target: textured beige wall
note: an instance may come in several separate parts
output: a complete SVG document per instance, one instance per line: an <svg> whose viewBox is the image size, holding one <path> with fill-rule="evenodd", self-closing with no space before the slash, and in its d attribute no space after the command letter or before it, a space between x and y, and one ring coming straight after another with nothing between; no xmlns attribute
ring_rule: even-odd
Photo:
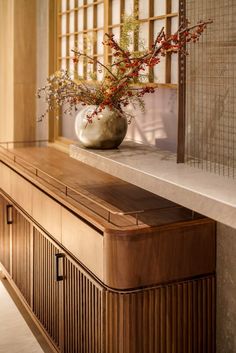
<svg viewBox="0 0 236 353"><path fill-rule="evenodd" d="M222 224L218 224L217 227L217 353L236 353L236 230Z"/></svg>

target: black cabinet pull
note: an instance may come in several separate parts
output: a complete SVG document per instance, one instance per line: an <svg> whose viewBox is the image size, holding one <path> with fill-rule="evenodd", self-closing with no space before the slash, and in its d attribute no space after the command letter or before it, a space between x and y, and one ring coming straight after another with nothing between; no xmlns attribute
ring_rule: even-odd
<svg viewBox="0 0 236 353"><path fill-rule="evenodd" d="M13 222L13 206L11 205L6 205L6 218L7 224L12 224Z"/></svg>
<svg viewBox="0 0 236 353"><path fill-rule="evenodd" d="M56 253L55 256L55 280L58 281L62 281L64 277L64 276L59 274L59 261L62 257L62 260L65 256L65 254L63 253Z"/></svg>

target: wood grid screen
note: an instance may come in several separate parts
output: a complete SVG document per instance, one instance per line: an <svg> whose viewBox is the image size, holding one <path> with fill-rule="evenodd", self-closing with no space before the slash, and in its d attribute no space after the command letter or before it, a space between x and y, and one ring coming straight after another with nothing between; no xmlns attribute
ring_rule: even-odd
<svg viewBox="0 0 236 353"><path fill-rule="evenodd" d="M74 64L72 59L73 55L72 49L76 47L81 51L85 52L93 58L97 58L103 63L111 62L112 53L105 50L102 44L105 32L112 32L118 40L122 29L123 14L130 15L137 15L140 22L139 38L145 48L150 48L156 35L163 26L168 34L176 31L178 27L178 8L179 0L101 0L97 1L89 0L59 0L58 5L58 41L57 68L67 69L72 73L77 74L87 80L91 79L90 73L96 74L95 79L100 80L103 74L100 69L96 64L89 64L86 59L82 59L78 64ZM178 74L178 59L177 55L168 55L161 59L161 63L147 73L147 80L154 83L171 85L176 86ZM130 50L141 50L135 40Z"/></svg>
<svg viewBox="0 0 236 353"><path fill-rule="evenodd" d="M97 65L88 63L84 58L78 64L74 64L72 59L73 55L72 49L77 48L81 51L86 53L90 56L99 59L102 63L104 59L104 51L102 43L104 34L104 1L80 0L64 0L59 1L58 26L59 51L57 65L60 68L69 70L72 74L75 73L87 80L90 80L90 73L97 73L99 79L101 75L100 70L98 70Z"/></svg>
<svg viewBox="0 0 236 353"><path fill-rule="evenodd" d="M187 59L186 76L186 125L185 160L190 164L198 167L221 175L235 177L236 173L236 69L236 24L235 20L236 16L236 2L233 0L186 0L186 16L191 22L195 22L200 19L206 19L210 18L215 22L207 28L207 34L202 37L200 42L196 46L192 45L190 49L190 54Z"/></svg>
<svg viewBox="0 0 236 353"><path fill-rule="evenodd" d="M118 41L123 27L123 14L136 16L140 22L139 35L140 41L134 39L131 50L141 50L137 43L141 41L144 47L150 47L157 33L164 27L167 33L175 32L178 27L179 0L101 0L97 1L87 0L57 0L57 15L57 40L56 69L68 69L71 74L78 75L85 80L102 80L103 73L98 65L89 63L84 59L74 65L72 49L76 47L81 51L85 51L94 58L98 58L103 63L112 62L112 53L102 45L105 33L113 33ZM139 142L156 144L159 137L170 140L171 148L175 150L176 146L177 110L176 100L178 77L178 56L174 54L161 59L161 64L146 73L145 82L149 81L152 85L160 87L155 94L146 96L145 100L147 108L145 114L137 111L135 121L129 128L127 138ZM54 139L65 142L77 140L74 130L74 116L68 116L61 114L59 120L55 120ZM91 73L96 74L91 79Z"/></svg>
<svg viewBox="0 0 236 353"><path fill-rule="evenodd" d="M169 34L177 30L178 26L178 0L141 0L137 1L129 0L114 0L109 2L109 11L108 22L109 32L113 33L118 40L122 29L123 14L130 15L137 14L140 23L139 34L139 39L140 45L134 42L130 49L134 51L137 50L142 50L142 47L146 48L150 48L154 41L156 34L160 31L162 27L165 27L165 31ZM177 55L170 55L165 58L163 57L160 64L155 67L154 70L146 73L149 77L148 81L161 84L177 84L178 67ZM112 53L107 54L111 57Z"/></svg>

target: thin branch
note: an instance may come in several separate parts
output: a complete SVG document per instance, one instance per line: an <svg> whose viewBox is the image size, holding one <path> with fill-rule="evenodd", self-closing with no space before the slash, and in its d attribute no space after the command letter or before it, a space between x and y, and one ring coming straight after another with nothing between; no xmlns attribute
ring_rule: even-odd
<svg viewBox="0 0 236 353"><path fill-rule="evenodd" d="M176 32L177 35L179 33L180 35L187 31L189 31L195 28L203 26L209 24L213 23L213 20L209 20L207 21L202 21L197 24L190 27L187 27L182 30L183 31Z"/></svg>
<svg viewBox="0 0 236 353"><path fill-rule="evenodd" d="M97 59L89 56L90 55L88 55L84 53L82 53L72 49L72 53L73 52L78 55L81 56L87 57L90 60L94 62L96 62L108 71L113 77L114 78L117 80L119 79L113 74L111 70Z"/></svg>

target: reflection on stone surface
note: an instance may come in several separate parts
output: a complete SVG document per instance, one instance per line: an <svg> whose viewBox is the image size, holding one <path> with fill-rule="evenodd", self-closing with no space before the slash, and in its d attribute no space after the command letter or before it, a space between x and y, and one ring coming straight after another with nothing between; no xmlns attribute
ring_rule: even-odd
<svg viewBox="0 0 236 353"><path fill-rule="evenodd" d="M142 143L136 143L130 140L126 139L118 148L104 151L106 153L103 153L102 149L95 152L99 155L103 156L110 160L114 159L114 160L123 162L126 160L131 161L131 159L139 163L141 157L146 157L143 160L143 164L146 163L152 166L154 160L170 160L175 163L176 161L176 154L173 153L167 150L165 151L151 145L146 145ZM71 144L70 147L70 156L80 160L81 156L81 152L85 149L81 144ZM88 154L92 153L92 149L87 149Z"/></svg>

